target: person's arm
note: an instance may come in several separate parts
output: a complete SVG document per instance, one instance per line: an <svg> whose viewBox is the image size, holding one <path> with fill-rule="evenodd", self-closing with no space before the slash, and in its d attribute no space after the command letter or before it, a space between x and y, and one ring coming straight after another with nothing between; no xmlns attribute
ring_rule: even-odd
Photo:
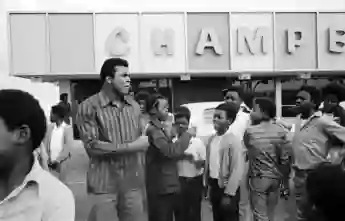
<svg viewBox="0 0 345 221"><path fill-rule="evenodd" d="M202 140L197 138L195 138L194 141L194 145L196 145L197 151L198 159L194 161L195 165L197 168L201 168L205 166L206 154L206 147Z"/></svg>
<svg viewBox="0 0 345 221"><path fill-rule="evenodd" d="M282 137L282 143L278 146L279 156L279 163L281 166L281 172L282 172L285 179L289 179L289 176L291 172L291 166L293 161L293 157L292 144L289 140L288 141L287 134L283 134Z"/></svg>
<svg viewBox="0 0 345 221"><path fill-rule="evenodd" d="M156 128L152 128L148 130L148 134L150 138L151 141L155 147L159 149L159 150L165 157L174 158L180 158L184 156L185 155L184 151L188 148L190 140L192 136L188 133L186 132L180 136L178 140L174 142L168 139L168 137L164 134L162 130Z"/></svg>
<svg viewBox="0 0 345 221"><path fill-rule="evenodd" d="M75 221L75 200L72 192L68 189L69 190L63 193L60 192L58 196L50 201L48 209L48 211L45 211L45 217L41 220L50 221Z"/></svg>
<svg viewBox="0 0 345 221"><path fill-rule="evenodd" d="M71 153L71 149L73 144L73 130L71 126L69 125L67 125L64 129L64 139L63 148L58 157L56 161L59 162L63 161L64 160L69 157Z"/></svg>
<svg viewBox="0 0 345 221"><path fill-rule="evenodd" d="M324 116L320 118L320 124L323 130L327 135L335 137L343 143L345 144L345 128L329 118L325 116Z"/></svg>
<svg viewBox="0 0 345 221"><path fill-rule="evenodd" d="M45 143L41 143L41 144L38 150L37 151L38 159L42 168L45 170L49 170L48 165L48 154L46 150L46 148L44 144Z"/></svg>
<svg viewBox="0 0 345 221"><path fill-rule="evenodd" d="M228 180L228 184L225 188L224 194L231 196L235 196L238 188L239 188L240 184L240 182L242 179L244 171L244 159L243 154L242 143L240 139L236 137L234 137L230 145L229 151L230 159L229 166L230 176Z"/></svg>
<svg viewBox="0 0 345 221"><path fill-rule="evenodd" d="M230 127L230 129L228 132L228 133L230 132L242 140L245 132L249 125L250 121L250 114L242 112L240 112L236 117L234 122L233 123Z"/></svg>
<svg viewBox="0 0 345 221"><path fill-rule="evenodd" d="M81 138L89 154L103 155L112 154L119 154L136 151L140 151L147 147L148 143L143 140L140 142L135 141L131 143L124 143L126 144L118 143L114 143L100 136L99 131L98 125L96 119L96 112L91 104L84 102L79 105L79 109L77 114L77 118L76 122L80 133Z"/></svg>

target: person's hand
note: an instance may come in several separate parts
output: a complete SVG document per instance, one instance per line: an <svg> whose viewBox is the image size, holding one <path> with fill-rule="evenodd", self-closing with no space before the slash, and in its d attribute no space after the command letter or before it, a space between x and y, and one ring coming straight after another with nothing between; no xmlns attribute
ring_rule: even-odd
<svg viewBox="0 0 345 221"><path fill-rule="evenodd" d="M225 194L224 194L221 201L221 206L224 208L229 208L231 206L232 200L232 196Z"/></svg>
<svg viewBox="0 0 345 221"><path fill-rule="evenodd" d="M141 150L146 151L149 145L148 136L140 136L138 139L133 142L129 144L129 148L135 150Z"/></svg>
<svg viewBox="0 0 345 221"><path fill-rule="evenodd" d="M50 168L53 170L57 170L59 166L59 162L55 161L51 161L53 162L49 163L48 167L49 165L49 169Z"/></svg>
<svg viewBox="0 0 345 221"><path fill-rule="evenodd" d="M187 131L187 133L191 134L194 138L196 136L196 132L197 128L194 126L192 127L190 127Z"/></svg>
<svg viewBox="0 0 345 221"><path fill-rule="evenodd" d="M190 153L184 153L184 159L190 161L194 161L194 156Z"/></svg>

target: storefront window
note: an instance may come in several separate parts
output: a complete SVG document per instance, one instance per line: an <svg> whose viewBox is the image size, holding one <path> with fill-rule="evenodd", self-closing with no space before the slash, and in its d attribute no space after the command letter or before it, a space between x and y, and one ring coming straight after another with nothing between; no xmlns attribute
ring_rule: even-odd
<svg viewBox="0 0 345 221"><path fill-rule="evenodd" d="M320 90L325 86L332 81L342 81L341 79L337 79L333 77L325 78L327 77L314 77L316 78L308 79L309 80L303 79L296 79L298 78L290 79L283 79L282 82L282 116L285 117L294 117L293 113L287 110L294 105L296 100L295 97L299 90L303 85L309 85L314 86Z"/></svg>

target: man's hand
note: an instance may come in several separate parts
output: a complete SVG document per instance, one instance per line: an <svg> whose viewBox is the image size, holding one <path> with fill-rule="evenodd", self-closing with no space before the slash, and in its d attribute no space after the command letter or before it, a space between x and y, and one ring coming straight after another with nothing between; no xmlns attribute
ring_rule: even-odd
<svg viewBox="0 0 345 221"><path fill-rule="evenodd" d="M232 200L232 196L225 194L224 194L221 201L221 206L224 208L229 208L231 206Z"/></svg>
<svg viewBox="0 0 345 221"><path fill-rule="evenodd" d="M133 150L134 151L146 151L149 145L148 138L147 136L140 136L139 138L131 143L128 144L129 149Z"/></svg>
<svg viewBox="0 0 345 221"><path fill-rule="evenodd" d="M184 158L185 160L194 161L194 156L193 155L189 153L185 153L184 156Z"/></svg>
<svg viewBox="0 0 345 221"><path fill-rule="evenodd" d="M60 163L56 161L52 161L54 162L49 163L48 167L53 170L57 171L59 169Z"/></svg>

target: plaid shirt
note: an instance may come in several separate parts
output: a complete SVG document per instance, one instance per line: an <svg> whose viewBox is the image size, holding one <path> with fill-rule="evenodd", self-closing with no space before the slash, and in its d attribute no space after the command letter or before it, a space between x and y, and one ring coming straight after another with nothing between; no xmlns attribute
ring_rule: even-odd
<svg viewBox="0 0 345 221"><path fill-rule="evenodd" d="M289 170L291 163L291 156L292 150L291 143L287 139L287 132L280 126L272 122L263 122L259 124L254 126L250 126L245 133L244 138L244 143L248 150L248 154L250 163L249 174L252 176L262 176L274 178L279 178L283 175L285 176L287 172L281 170L283 166L287 167L287 170Z"/></svg>
<svg viewBox="0 0 345 221"><path fill-rule="evenodd" d="M125 186L130 189L134 185L141 185L144 180L144 170L139 168L144 168L144 153L130 153L119 155L114 153L110 153L96 147L97 144L106 143L114 144L114 151L118 147L122 147L128 143L132 142L138 138L141 134L140 113L139 105L130 97L125 97L120 107L114 104L110 93L103 88L98 94L92 96L80 104L77 116L77 123L83 143L90 158L90 164L87 176L88 191L94 193L116 193L119 187Z"/></svg>

